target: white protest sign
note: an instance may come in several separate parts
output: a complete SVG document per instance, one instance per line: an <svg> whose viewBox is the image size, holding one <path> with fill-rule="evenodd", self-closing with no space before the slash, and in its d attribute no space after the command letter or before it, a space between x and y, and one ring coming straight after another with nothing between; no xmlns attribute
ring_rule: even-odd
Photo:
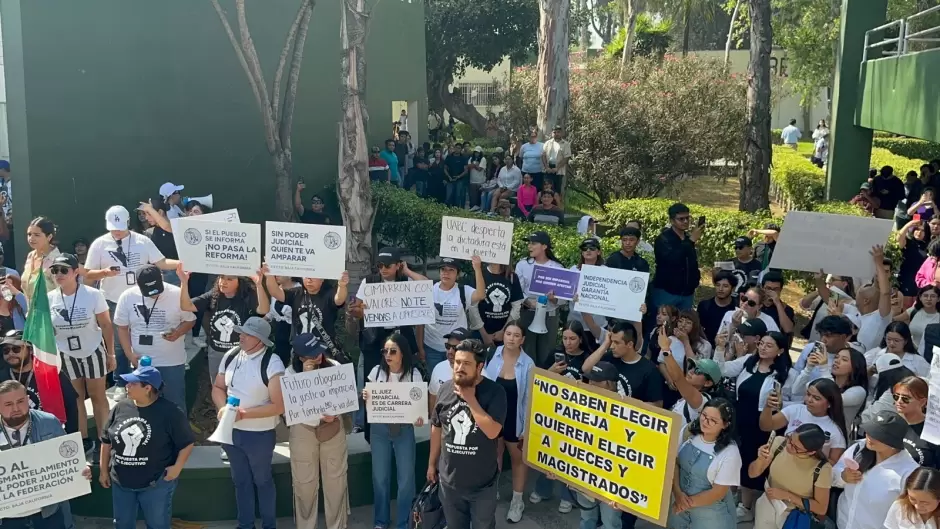
<svg viewBox="0 0 940 529"><path fill-rule="evenodd" d="M265 261L272 275L328 279L339 279L345 269L346 245L346 227L324 225L277 222L267 221L265 225Z"/></svg>
<svg viewBox="0 0 940 529"><path fill-rule="evenodd" d="M195 216L198 220L218 222L235 223L241 222L237 209L230 209L202 215ZM179 235L182 231L178 228L180 220L189 217L179 217L175 218L169 219L174 235L174 241L179 245Z"/></svg>
<svg viewBox="0 0 940 529"><path fill-rule="evenodd" d="M359 407L354 368L353 364L343 364L337 366L309 371L297 374L281 376L280 380L285 410L286 425L290 426L297 424L319 424L321 416L338 416L344 413L357 411Z"/></svg>
<svg viewBox="0 0 940 529"><path fill-rule="evenodd" d="M405 281L370 283L362 282L355 297L364 302L364 327L396 327L410 325L434 324L436 320L433 301L433 281L429 280L422 281Z"/></svg>
<svg viewBox="0 0 940 529"><path fill-rule="evenodd" d="M874 245L885 245L893 226L892 220L821 213L791 211L787 214L770 262L770 268L811 272L825 271L834 275L869 278L874 276L875 268L869 252Z"/></svg>
<svg viewBox="0 0 940 529"><path fill-rule="evenodd" d="M514 224L510 222L504 222L470 218L463 218L446 216L442 218L441 232L440 257L448 257L465 260L470 260L474 255L479 255L483 262L509 265Z"/></svg>
<svg viewBox="0 0 940 529"><path fill-rule="evenodd" d="M929 379L928 377L929 387L926 416L922 432L920 436L922 440L935 444L940 444L940 348L934 346L932 352L932 358Z"/></svg>
<svg viewBox="0 0 940 529"><path fill-rule="evenodd" d="M80 433L74 433L11 449L5 449L10 440L0 434L0 445L6 450L0 451L0 519L19 517L31 511L35 511L46 506L91 493L90 482L80 474L87 467Z"/></svg>
<svg viewBox="0 0 940 529"><path fill-rule="evenodd" d="M582 265L581 277L578 287L578 296L573 310L630 321L641 321L642 317L640 307L645 301L649 278L649 273L624 270L604 266Z"/></svg>
<svg viewBox="0 0 940 529"><path fill-rule="evenodd" d="M428 422L428 384L423 382L370 383L365 384L365 388L369 393L367 405L368 422L372 424L386 423L391 424L414 424L420 417L424 422Z"/></svg>
<svg viewBox="0 0 940 529"><path fill-rule="evenodd" d="M260 245L261 241L261 226L256 224L214 222L201 220L199 216L180 219L178 225L179 230L174 237L179 258L187 272L195 272L225 275L248 276L254 275L260 267L261 263Z"/></svg>

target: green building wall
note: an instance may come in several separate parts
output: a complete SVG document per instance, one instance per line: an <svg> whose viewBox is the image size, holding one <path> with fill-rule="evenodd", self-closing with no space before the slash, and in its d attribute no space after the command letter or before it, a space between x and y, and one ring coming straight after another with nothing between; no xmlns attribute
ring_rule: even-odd
<svg viewBox="0 0 940 529"><path fill-rule="evenodd" d="M259 222L274 217L274 185L272 164L266 149L260 115L247 80L210 0L81 0L1 0L11 152L14 179L18 264L25 255L25 228L32 216L47 215L60 225L60 241L66 243L78 236L94 237L104 232L103 213L112 203L132 208L155 193L166 180L186 186L185 196L214 195L217 207L238 208L244 221ZM338 124L341 115L340 52L340 1L318 0L313 12L299 84L292 139L295 177L304 177L310 189L334 182L337 174ZM375 145L391 134L392 100L417 102L418 113L410 118L419 140L425 140L427 109L423 1L382 0L375 6L367 46L367 107L371 117L369 139ZM300 0L247 0L247 19L270 89L276 63ZM235 27L234 0L219 0Z"/></svg>
<svg viewBox="0 0 940 529"><path fill-rule="evenodd" d="M858 124L869 129L886 131L940 143L940 92L937 88L937 80L940 76L940 48L896 57L888 57L864 62L861 66L861 90L858 103Z"/></svg>

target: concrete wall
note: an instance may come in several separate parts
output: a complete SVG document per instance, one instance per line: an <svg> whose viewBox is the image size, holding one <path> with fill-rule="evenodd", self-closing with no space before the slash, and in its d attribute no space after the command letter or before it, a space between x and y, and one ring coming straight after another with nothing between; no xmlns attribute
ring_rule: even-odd
<svg viewBox="0 0 940 529"><path fill-rule="evenodd" d="M861 89L858 93L856 123L865 128L887 131L940 143L940 93L937 88L937 80L940 73L940 48L906 55L896 58L885 58L863 62L861 68Z"/></svg>
<svg viewBox="0 0 940 529"><path fill-rule="evenodd" d="M246 77L209 0L85 0L76 3L57 0L0 0L4 39L12 163L15 171L17 232L24 232L30 218L42 214L60 223L60 239L66 242L79 235L91 237L103 232L103 211L116 202L130 208L154 193L165 180L186 185L186 195L199 196L214 193L218 207L238 207L244 220L256 222L272 217L274 206L273 170L265 145L260 116ZM337 123L341 115L340 70L340 1L318 0L306 44L294 121L293 143L295 175L305 177L309 187L334 182L337 172ZM367 48L367 107L374 118L368 139L377 144L389 135L392 100L419 101L418 115L427 115L423 3L404 0L383 0L375 11ZM299 4L299 0L247 0L248 22L270 88L280 50ZM235 26L234 1L219 0ZM424 138L426 125L419 119L418 137Z"/></svg>

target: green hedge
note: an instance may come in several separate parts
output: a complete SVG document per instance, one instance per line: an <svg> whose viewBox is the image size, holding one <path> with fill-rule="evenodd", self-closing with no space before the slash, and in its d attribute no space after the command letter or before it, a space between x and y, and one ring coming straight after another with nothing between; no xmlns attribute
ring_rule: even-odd
<svg viewBox="0 0 940 529"><path fill-rule="evenodd" d="M940 144L914 138L896 137L875 137L873 141L873 147L883 148L897 155L912 159L916 159L931 160L940 158Z"/></svg>
<svg viewBox="0 0 940 529"><path fill-rule="evenodd" d="M873 148L870 161L873 168L880 168L887 165L893 167L895 174L899 176L902 180L907 172L912 170L919 172L919 167L927 162L924 159L904 157L894 153L884 148Z"/></svg>

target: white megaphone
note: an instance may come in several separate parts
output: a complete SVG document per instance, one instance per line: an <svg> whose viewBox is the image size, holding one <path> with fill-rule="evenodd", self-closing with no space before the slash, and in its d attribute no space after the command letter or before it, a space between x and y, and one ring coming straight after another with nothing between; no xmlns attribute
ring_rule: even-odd
<svg viewBox="0 0 940 529"><path fill-rule="evenodd" d="M233 444L232 436L233 426L237 417L237 411L240 401L237 397L229 396L227 399L226 406L223 412L222 416L216 429L208 439L210 441L222 444Z"/></svg>
<svg viewBox="0 0 940 529"><path fill-rule="evenodd" d="M546 326L547 306L548 301L547 296L543 295L537 299L537 306L533 320L528 329L530 331L537 334L545 334L549 332Z"/></svg>
<svg viewBox="0 0 940 529"><path fill-rule="evenodd" d="M209 208L213 208L213 195L212 194L202 197L184 197L183 202L184 207L188 202L195 201Z"/></svg>

